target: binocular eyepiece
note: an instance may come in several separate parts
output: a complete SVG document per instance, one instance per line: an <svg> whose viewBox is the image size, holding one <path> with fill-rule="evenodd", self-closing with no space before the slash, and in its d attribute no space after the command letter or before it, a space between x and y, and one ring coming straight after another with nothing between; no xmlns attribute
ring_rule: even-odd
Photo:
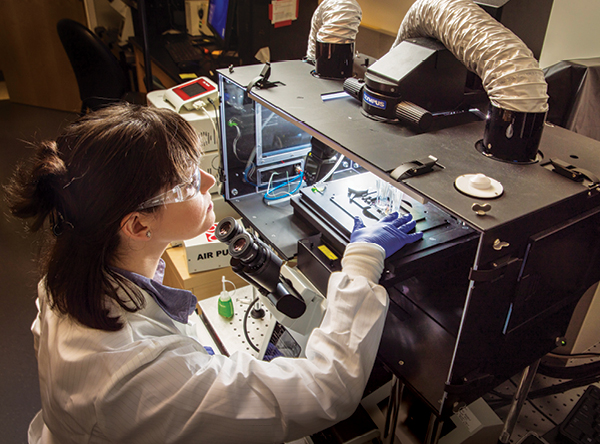
<svg viewBox="0 0 600 444"><path fill-rule="evenodd" d="M224 243L229 244L233 238L239 234L245 233L245 229L232 217L226 217L218 223L215 231L215 235L219 241Z"/></svg>
<svg viewBox="0 0 600 444"><path fill-rule="evenodd" d="M246 267L247 271L256 272L257 270L264 269L261 274L267 276L270 280L263 284L270 292L279 279L279 272L283 263L281 259L272 253L272 251L262 242L255 237L246 232L242 225L237 222L233 217L226 217L216 226L215 235L219 241L228 244L231 257L238 261Z"/></svg>
<svg viewBox="0 0 600 444"><path fill-rule="evenodd" d="M257 238L247 233L241 224L231 217L227 217L220 221L215 230L215 235L219 241L228 244L229 253L232 257L231 264L234 272L251 284L256 286L262 294L266 296L280 312L291 318L296 318L302 315L307 307L304 301L299 295L283 281L280 273L283 262L270 248Z"/></svg>

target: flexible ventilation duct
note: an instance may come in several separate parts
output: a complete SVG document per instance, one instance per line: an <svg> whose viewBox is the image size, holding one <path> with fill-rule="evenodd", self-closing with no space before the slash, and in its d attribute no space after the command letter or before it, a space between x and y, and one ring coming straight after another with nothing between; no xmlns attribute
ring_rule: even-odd
<svg viewBox="0 0 600 444"><path fill-rule="evenodd" d="M542 71L529 48L511 31L498 22L470 0L417 0L408 11L400 27L394 46L406 39L417 37L433 37L441 42L470 70L476 73L482 80L483 86L492 104L502 109L520 112L546 112L548 108L547 84Z"/></svg>
<svg viewBox="0 0 600 444"><path fill-rule="evenodd" d="M417 0L408 11L399 29L393 48L404 40L419 37L432 37L443 43L449 51L469 69L478 75L490 100L491 105L481 150L485 154L503 160L517 162L529 162L535 160L548 103L547 86L543 73L529 48L512 32L498 22L470 0Z"/></svg>
<svg viewBox="0 0 600 444"><path fill-rule="evenodd" d="M316 73L321 76L326 77L343 78L351 76L354 53L354 43L362 17L362 11L356 0L324 0L315 11L312 18L311 27L308 43L306 59L314 63L316 67Z"/></svg>

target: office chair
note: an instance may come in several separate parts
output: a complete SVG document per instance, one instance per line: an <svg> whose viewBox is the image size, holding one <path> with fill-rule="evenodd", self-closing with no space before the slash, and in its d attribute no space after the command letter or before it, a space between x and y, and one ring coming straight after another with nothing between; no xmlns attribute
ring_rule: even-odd
<svg viewBox="0 0 600 444"><path fill-rule="evenodd" d="M117 59L104 42L90 30L78 22L70 19L61 19L57 24L57 32L69 59L77 80L80 96L82 101L81 114L85 113L89 110L95 110L112 103L123 101L142 104L146 104L144 94L131 92L125 72Z"/></svg>

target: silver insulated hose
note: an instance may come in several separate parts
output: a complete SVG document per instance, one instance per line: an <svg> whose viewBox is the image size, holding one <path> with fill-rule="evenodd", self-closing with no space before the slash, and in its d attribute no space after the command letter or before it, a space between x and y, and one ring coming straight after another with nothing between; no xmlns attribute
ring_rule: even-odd
<svg viewBox="0 0 600 444"><path fill-rule="evenodd" d="M354 43L362 17L362 10L356 0L324 0L319 5L313 14L311 24L311 30L309 36L306 58L312 61L316 60L316 46L318 42L333 44L345 44Z"/></svg>
<svg viewBox="0 0 600 444"><path fill-rule="evenodd" d="M480 78L491 103L481 150L486 155L507 161L527 163L535 161L545 115L548 109L547 83L537 61L528 47L511 31L498 22L470 0L417 0L408 11L399 29L393 48L404 40L419 37L431 37L438 40L471 71L475 72Z"/></svg>
<svg viewBox="0 0 600 444"><path fill-rule="evenodd" d="M470 70L476 73L480 78L491 102L496 107L519 112L546 112L548 108L547 84L542 71L529 48L511 31L498 22L470 0L417 0L408 11L399 29L393 48L405 39L419 37L433 37L441 42Z"/></svg>

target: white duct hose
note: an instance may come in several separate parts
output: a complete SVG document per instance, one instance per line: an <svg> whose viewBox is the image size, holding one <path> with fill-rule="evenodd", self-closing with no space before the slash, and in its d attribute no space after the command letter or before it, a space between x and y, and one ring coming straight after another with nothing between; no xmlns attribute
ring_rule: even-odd
<svg viewBox="0 0 600 444"><path fill-rule="evenodd" d="M362 17L362 11L356 0L323 0L319 5L313 14L312 18L306 58L312 61L316 60L316 42L344 44L354 42L355 40Z"/></svg>
<svg viewBox="0 0 600 444"><path fill-rule="evenodd" d="M493 18L470 0L417 0L408 11L399 29L393 48L406 39L420 37L432 37L443 43L449 51L469 69L479 76L491 102L495 107L518 112L540 113L548 111L547 85L542 71L529 48L513 33Z"/></svg>

